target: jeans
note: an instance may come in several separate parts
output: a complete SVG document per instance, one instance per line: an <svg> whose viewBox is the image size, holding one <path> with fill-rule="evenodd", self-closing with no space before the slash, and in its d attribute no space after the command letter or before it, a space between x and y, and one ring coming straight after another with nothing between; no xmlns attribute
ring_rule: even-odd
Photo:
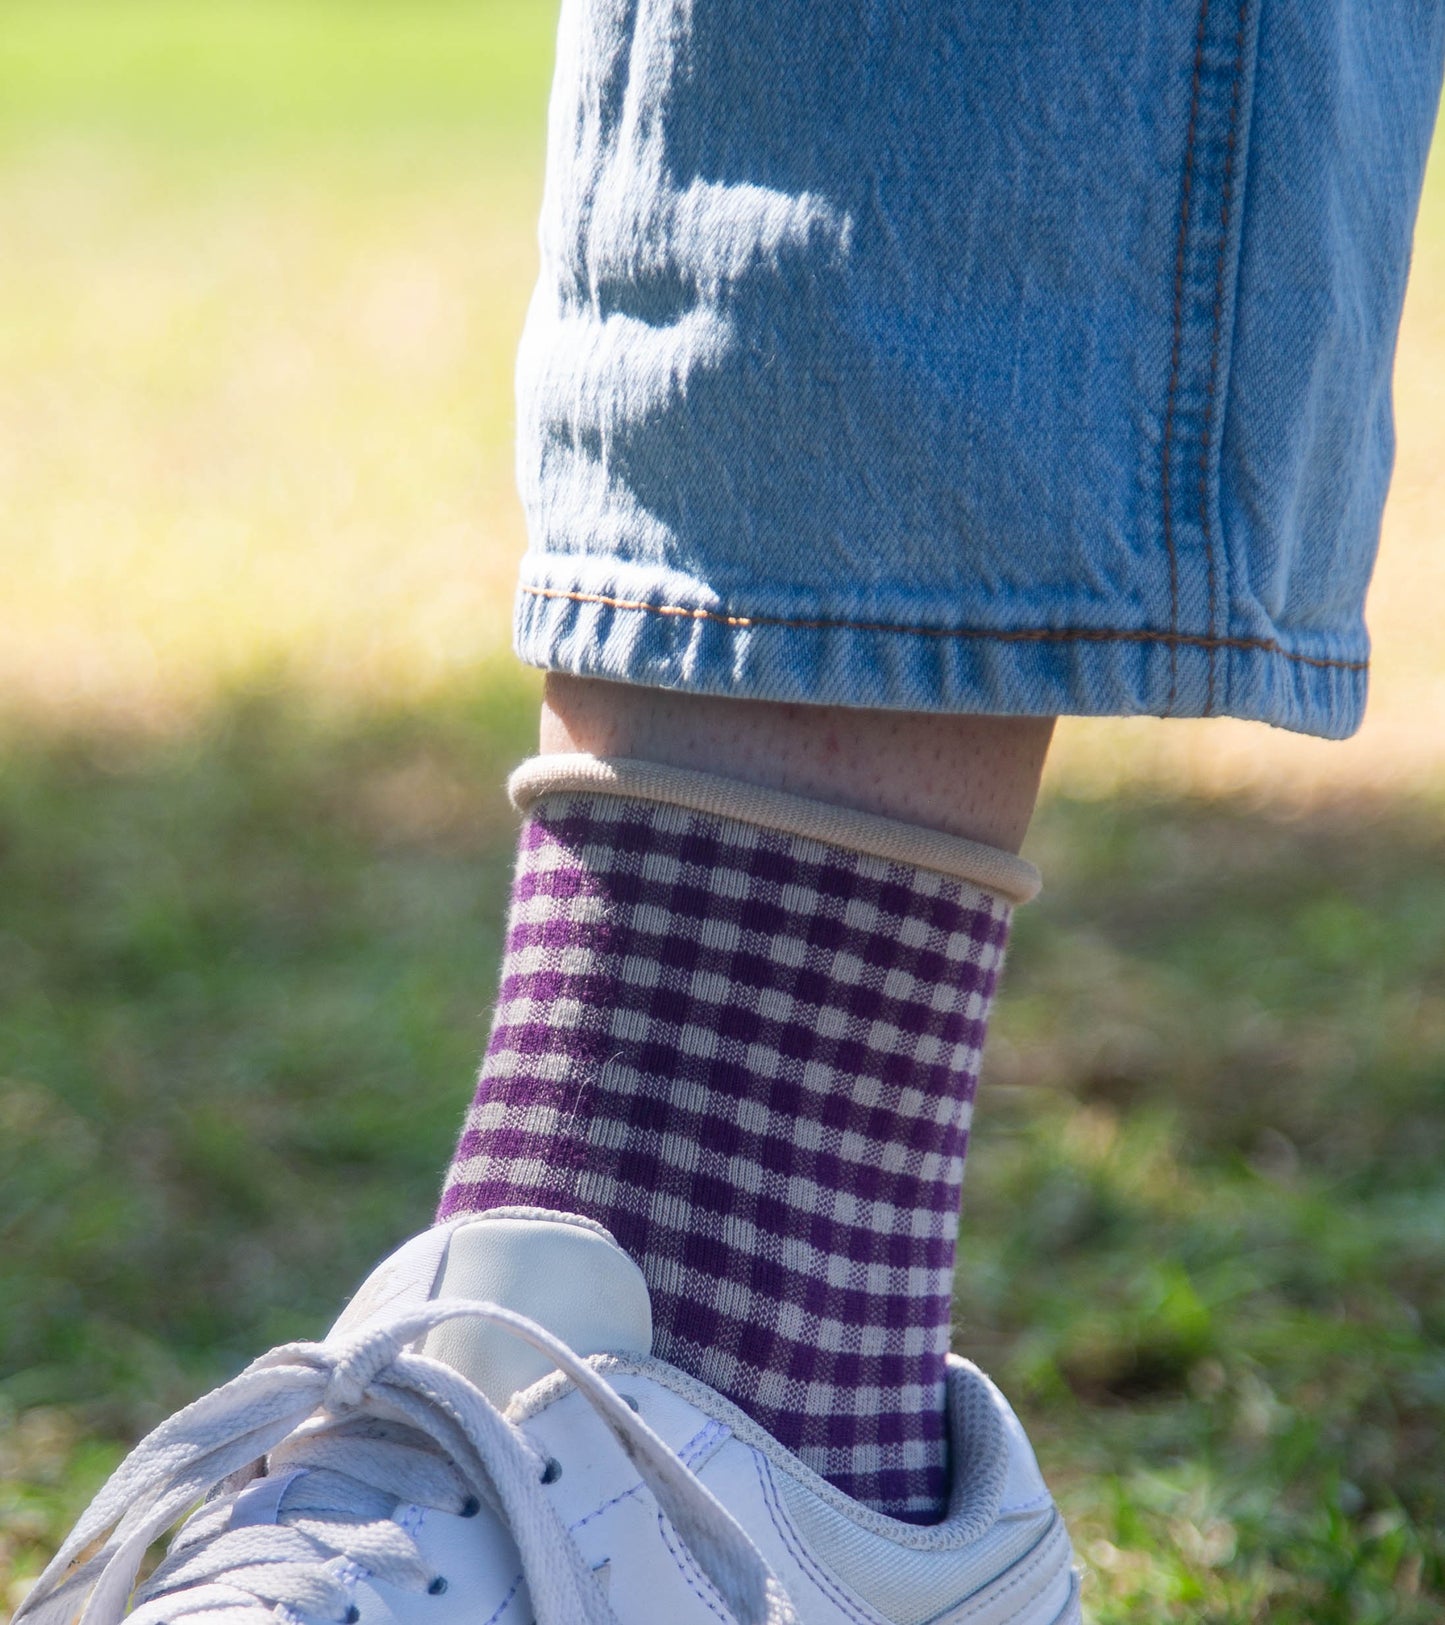
<svg viewBox="0 0 1445 1625"><path fill-rule="evenodd" d="M515 629L522 658L552 670L696 692L855 706L1010 714L1236 715L1333 738L1350 734L1362 719L1369 657L1363 609L1393 452L1390 377L1411 237L1445 58L1444 0L583 0L565 0L551 113L540 276L519 356L519 475L530 530Z"/></svg>

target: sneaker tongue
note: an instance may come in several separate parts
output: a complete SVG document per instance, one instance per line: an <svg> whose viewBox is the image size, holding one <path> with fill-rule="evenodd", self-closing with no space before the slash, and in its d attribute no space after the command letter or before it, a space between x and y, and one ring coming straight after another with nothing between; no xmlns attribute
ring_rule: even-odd
<svg viewBox="0 0 1445 1625"><path fill-rule="evenodd" d="M584 1356L603 1353L650 1354L652 1338L650 1299L640 1270L600 1225L575 1216L530 1209L504 1208L454 1221L419 1235L382 1263L364 1283L333 1328L333 1334L353 1332L379 1316L439 1298L473 1298L498 1303L532 1319ZM460 1319L436 1328L421 1344L423 1352L454 1367L499 1406L554 1369L550 1360L501 1327Z"/></svg>

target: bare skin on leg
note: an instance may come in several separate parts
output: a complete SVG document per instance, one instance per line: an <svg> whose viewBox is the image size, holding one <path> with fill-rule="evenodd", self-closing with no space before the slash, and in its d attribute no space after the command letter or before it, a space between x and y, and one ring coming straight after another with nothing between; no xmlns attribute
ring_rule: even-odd
<svg viewBox="0 0 1445 1625"><path fill-rule="evenodd" d="M751 783L905 821L1017 852L1029 825L1054 724L1054 718L942 715L792 704L702 696L553 674L546 679L540 742L543 753L584 752L600 756L627 757L732 776Z"/></svg>

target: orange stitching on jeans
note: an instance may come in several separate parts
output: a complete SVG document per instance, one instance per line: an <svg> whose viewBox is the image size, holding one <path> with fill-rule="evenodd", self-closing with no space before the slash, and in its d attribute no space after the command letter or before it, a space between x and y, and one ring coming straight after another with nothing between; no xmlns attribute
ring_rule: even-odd
<svg viewBox="0 0 1445 1625"><path fill-rule="evenodd" d="M1085 628L1016 630L961 629L830 619L811 619L729 614L695 607L655 603L521 584L520 591L529 596L714 623L736 628L767 627L798 630L828 630L873 632L978 641L1025 642L1120 642L1217 649L1255 650L1314 667L1355 671L1368 670L1368 662L1308 656L1284 649L1275 639L1227 638L1145 630L1118 630Z"/></svg>
<svg viewBox="0 0 1445 1625"><path fill-rule="evenodd" d="M1183 310L1184 276L1192 194L1194 153L1206 31L1210 0L1202 0L1197 32L1185 150L1174 286L1171 360L1162 443L1161 478L1162 524L1170 571L1170 636L1177 636L1179 620L1178 560L1173 531L1171 456L1183 341ZM1169 695L1164 714L1172 713L1177 693L1177 662L1171 650Z"/></svg>

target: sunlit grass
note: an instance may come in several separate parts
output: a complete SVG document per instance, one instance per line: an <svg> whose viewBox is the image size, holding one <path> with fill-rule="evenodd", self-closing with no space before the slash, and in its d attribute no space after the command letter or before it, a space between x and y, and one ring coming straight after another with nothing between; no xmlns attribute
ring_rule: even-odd
<svg viewBox="0 0 1445 1625"><path fill-rule="evenodd" d="M436 680L505 646L510 585L522 533L511 481L511 356L532 269L532 181L503 176L480 193L462 163L328 161L317 174L297 165L230 170L222 194L171 187L132 150L55 143L0 176L5 240L27 242L29 253L0 260L0 504L6 536L7 590L0 604L0 685L7 710L123 715L154 724L202 705L235 679L281 662L326 692L364 696Z"/></svg>
<svg viewBox="0 0 1445 1625"><path fill-rule="evenodd" d="M201 146L202 164L215 173L217 153L270 151L278 155L329 141L441 139L449 146L488 137L506 147L538 127L557 10L550 0L252 0L5 0L0 40L0 136L18 145L59 127L97 133L105 141L135 137L167 148Z"/></svg>
<svg viewBox="0 0 1445 1625"><path fill-rule="evenodd" d="M551 24L543 6L273 4L15 6L0 35L0 237L25 249L0 257L0 496L8 587L0 602L0 709L74 717L99 713L155 727L194 713L232 682L281 665L322 692L361 700L433 684L505 648L511 582L523 536L511 479L511 361L532 276Z"/></svg>

